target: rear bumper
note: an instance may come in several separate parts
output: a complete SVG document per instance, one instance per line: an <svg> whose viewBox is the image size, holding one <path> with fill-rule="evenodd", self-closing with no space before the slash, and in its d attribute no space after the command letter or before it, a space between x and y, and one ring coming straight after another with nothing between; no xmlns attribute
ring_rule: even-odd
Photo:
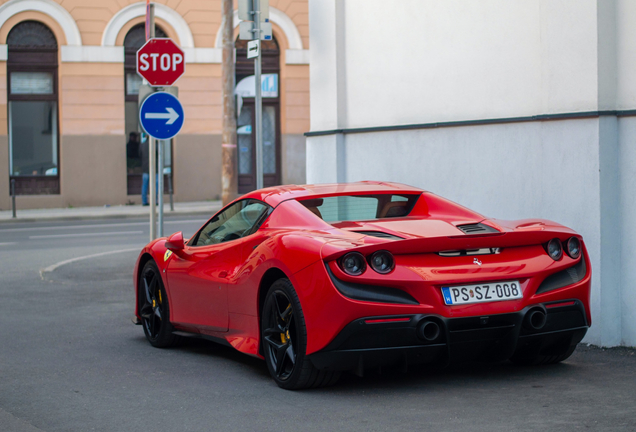
<svg viewBox="0 0 636 432"><path fill-rule="evenodd" d="M532 305L514 313L460 318L448 318L437 315L404 315L360 318L349 323L327 347L308 356L316 368L327 370L353 370L360 373L365 369L394 364L402 365L428 363L444 363L477 360L498 361L508 359L516 354L522 356L563 354L572 346L578 344L585 335L589 326L582 301L571 300ZM539 329L532 328L529 323L529 313L539 310L545 313L545 324ZM438 334L429 333L426 340L421 326L429 322L435 323L439 329Z"/></svg>

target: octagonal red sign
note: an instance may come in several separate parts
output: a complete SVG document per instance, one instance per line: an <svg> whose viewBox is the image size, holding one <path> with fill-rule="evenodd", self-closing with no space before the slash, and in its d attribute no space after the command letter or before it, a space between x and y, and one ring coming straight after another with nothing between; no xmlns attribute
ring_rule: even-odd
<svg viewBox="0 0 636 432"><path fill-rule="evenodd" d="M184 53L178 45L168 38L154 38L147 41L137 52L137 73L148 81L149 85L156 87L172 86L185 72L185 57Z"/></svg>

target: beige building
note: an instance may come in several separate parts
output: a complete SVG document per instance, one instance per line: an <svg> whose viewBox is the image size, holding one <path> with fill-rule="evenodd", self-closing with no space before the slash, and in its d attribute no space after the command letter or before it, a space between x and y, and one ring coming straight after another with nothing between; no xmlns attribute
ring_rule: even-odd
<svg viewBox="0 0 636 432"><path fill-rule="evenodd" d="M135 72L135 52L144 41L145 1L113 0L0 0L0 73L6 76L0 82L0 209L10 209L10 183L15 180L18 208L56 207L140 203L141 172L137 143L127 144L130 133L138 130L137 94L140 81ZM166 179L171 176L175 201L217 199L221 192L221 132L222 126L220 0L161 0L155 2L157 33L174 39L186 53L186 74L176 83L185 111L185 125L174 142L164 142ZM307 0L270 0L270 15L275 42L264 46L263 73L268 75L269 97L264 100L264 160L265 184L305 182L305 132L309 130L309 37ZM253 132L253 99L248 92L238 97L239 183L243 193L254 187ZM253 71L253 63L245 59L244 45L237 41L236 88L246 88ZM233 25L238 26L236 11Z"/></svg>

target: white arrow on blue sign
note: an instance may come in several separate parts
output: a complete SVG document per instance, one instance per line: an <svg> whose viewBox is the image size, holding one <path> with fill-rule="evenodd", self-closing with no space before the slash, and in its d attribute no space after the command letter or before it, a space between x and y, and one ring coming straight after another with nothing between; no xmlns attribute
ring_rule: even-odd
<svg viewBox="0 0 636 432"><path fill-rule="evenodd" d="M156 92L147 97L143 102L140 108L140 121L143 128L151 137L160 140L167 140L172 138L178 134L182 127L184 122L184 113L182 105L176 97L169 93L165 92Z"/></svg>

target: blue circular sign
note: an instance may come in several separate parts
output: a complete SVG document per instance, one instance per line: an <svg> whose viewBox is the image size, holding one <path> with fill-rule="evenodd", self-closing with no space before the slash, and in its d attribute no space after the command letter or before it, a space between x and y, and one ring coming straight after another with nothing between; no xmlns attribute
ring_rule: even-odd
<svg viewBox="0 0 636 432"><path fill-rule="evenodd" d="M172 138L178 134L182 127L184 122L184 113L182 105L176 97L169 93L165 92L156 92L147 97L143 102L139 110L140 116L140 122L144 130L152 137L159 140L167 140Z"/></svg>

